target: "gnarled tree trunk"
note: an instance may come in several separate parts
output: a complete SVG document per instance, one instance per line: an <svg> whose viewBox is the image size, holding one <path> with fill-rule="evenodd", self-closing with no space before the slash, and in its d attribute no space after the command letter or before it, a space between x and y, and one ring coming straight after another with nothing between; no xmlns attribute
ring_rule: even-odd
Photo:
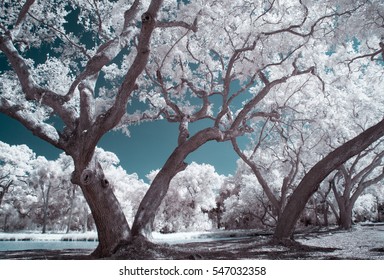
<svg viewBox="0 0 384 280"><path fill-rule="evenodd" d="M301 181L290 197L284 210L278 221L273 237L275 242L283 242L288 239L292 238L293 230L300 215L309 199L317 190L321 182L333 171L346 161L364 150L377 140L384 136L384 119L378 123L336 149L330 153L311 168Z"/></svg>
<svg viewBox="0 0 384 280"><path fill-rule="evenodd" d="M99 164L93 169L84 169L80 172L76 169L73 175L72 181L80 186L83 192L85 198L90 208L97 229L99 242L98 246L92 255L96 257L103 257L110 256L120 243L129 241L131 236L130 229L120 205L111 188L108 181L104 176L101 166Z"/></svg>

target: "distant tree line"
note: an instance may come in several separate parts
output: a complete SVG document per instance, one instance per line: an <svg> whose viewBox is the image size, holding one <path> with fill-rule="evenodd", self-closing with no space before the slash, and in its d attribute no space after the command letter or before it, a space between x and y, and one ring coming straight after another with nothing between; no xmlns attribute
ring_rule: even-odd
<svg viewBox="0 0 384 280"><path fill-rule="evenodd" d="M18 231L64 232L96 230L90 210L79 188L70 181L73 164L71 158L62 153L57 160L49 160L37 155L25 145L9 145L0 141L0 203L0 229L5 232ZM235 174L226 176L218 174L212 165L192 163L171 180L170 189L163 201L155 218L154 230L164 233L187 231L205 231L219 229L250 229L271 230L276 224L278 213L264 191L252 170L245 162L239 159ZM97 153L106 175L122 207L128 222L132 223L140 200L144 195L158 170L153 171L147 176L150 183L146 183L135 174L128 174L119 165L119 160L116 155L98 148ZM345 223L340 217L341 210L338 193L343 191L340 172L336 171L319 189L309 202L299 221L300 226L316 226L323 227L339 225L345 228ZM384 221L384 191L380 181L361 192L355 202L351 212L351 222Z"/></svg>

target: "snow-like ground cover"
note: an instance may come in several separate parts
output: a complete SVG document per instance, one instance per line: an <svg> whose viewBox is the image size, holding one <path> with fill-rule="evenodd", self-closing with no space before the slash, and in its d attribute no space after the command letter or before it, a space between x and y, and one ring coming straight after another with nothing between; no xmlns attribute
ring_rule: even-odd
<svg viewBox="0 0 384 280"><path fill-rule="evenodd" d="M373 225L356 225L349 231L342 231L326 232L322 234L311 234L297 238L296 240L305 245L321 247L330 247L340 249L331 253L317 252L316 256L326 255L328 258L334 256L338 258L349 259L384 259L384 223Z"/></svg>
<svg viewBox="0 0 384 280"><path fill-rule="evenodd" d="M203 232L193 232L166 234L153 233L153 242L171 244L183 250L187 247L191 252L204 250L221 252L225 252L235 254L241 254L235 258L258 258L262 259L275 258L283 258L283 254L290 254L284 246L273 246L267 243L269 239L268 234L253 230L246 231L225 231ZM351 231L329 230L323 230L319 232L311 232L296 234L295 239L304 245L327 248L336 248L336 250L318 250L308 251L303 255L290 256L294 259L300 258L321 259L377 259L384 260L384 224L377 224L375 225L355 225ZM14 243L35 243L39 246L43 245L43 248L35 248L31 247L23 250L41 249L48 250L61 250L54 243L66 243L62 249L75 249L75 243L78 242L82 246L77 249L84 249L91 250L90 245L96 247L97 243L87 241L94 241L98 238L96 232L89 232L87 233L53 233L49 234L31 233L0 233L0 251L8 251L5 244ZM8 258L5 253L2 258Z"/></svg>
<svg viewBox="0 0 384 280"><path fill-rule="evenodd" d="M16 233L0 233L0 242L3 241L48 241L46 242L55 241L97 241L97 232L75 233L45 233L45 234L34 232L18 232ZM1 242L0 247L1 249Z"/></svg>
<svg viewBox="0 0 384 280"><path fill-rule="evenodd" d="M245 238L251 236L257 235L261 235L266 234L258 230L216 230L218 231L206 232L203 231L199 232L182 232L167 234L163 234L156 232L152 233L153 242L157 243L178 244L198 242L206 242L222 240L227 240L231 239L232 240Z"/></svg>
<svg viewBox="0 0 384 280"><path fill-rule="evenodd" d="M75 249L87 249L92 250L96 248L97 244L95 241L97 241L97 236L96 232L80 233L71 233L67 234L55 233L48 233L44 234L33 232L21 232L17 233L0 233L0 251L10 251L33 250L52 250Z"/></svg>
<svg viewBox="0 0 384 280"><path fill-rule="evenodd" d="M204 242L234 238L240 238L254 234L258 234L255 230L248 230L244 231L240 230L235 231L224 231L202 232L183 232L167 234L162 234L157 232L153 232L152 237L153 237L152 242L159 243L178 244L194 242ZM97 232L75 233L48 233L44 234L35 232L18 232L16 233L0 233L0 241L44 241L48 242L53 241L97 241ZM0 244L0 251L1 249L1 242Z"/></svg>

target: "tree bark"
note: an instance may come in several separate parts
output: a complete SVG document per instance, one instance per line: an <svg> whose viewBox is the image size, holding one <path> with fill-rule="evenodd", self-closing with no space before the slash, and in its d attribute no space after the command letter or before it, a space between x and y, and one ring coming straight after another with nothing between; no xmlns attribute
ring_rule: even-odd
<svg viewBox="0 0 384 280"><path fill-rule="evenodd" d="M179 145L173 152L155 178L140 204L132 227L132 238L141 237L149 237L152 230L153 223L157 210L166 194L168 190L170 182L177 173L185 169L187 165L184 161L188 155L207 142L213 140L221 141L222 137L222 134L220 130L216 128L208 128L198 132L192 137Z"/></svg>
<svg viewBox="0 0 384 280"><path fill-rule="evenodd" d="M2 202L5 195L8 191L10 187L13 183L13 181L11 180L9 181L5 184L2 184L1 182L0 189L1 187L0 196L0 207L2 204Z"/></svg>
<svg viewBox="0 0 384 280"><path fill-rule="evenodd" d="M331 187L333 192L339 209L339 213L337 221L340 228L346 230L350 229L352 225L352 211L353 205L351 208L350 203L350 193L352 189L351 183L351 179L348 176L347 172L341 172L342 176L344 176L345 183L344 184L344 191L342 194L337 190L335 182L335 177L331 183L330 181ZM345 170L346 170L344 166L343 168Z"/></svg>
<svg viewBox="0 0 384 280"><path fill-rule="evenodd" d="M94 257L106 257L111 255L119 244L124 242L128 242L131 236L130 229L120 205L111 188L107 179L105 177L99 164L95 169L84 169L80 172L76 169L73 175L72 182L80 186L83 192L85 198L89 206L97 228L99 242L98 246L92 254Z"/></svg>
<svg viewBox="0 0 384 280"><path fill-rule="evenodd" d="M323 215L323 217L324 221L323 226L327 227L329 226L328 215L329 206L328 202L325 202L322 207Z"/></svg>
<svg viewBox="0 0 384 280"><path fill-rule="evenodd" d="M340 229L347 230L351 229L352 225L352 215L353 205L342 205L344 206L340 207L339 216L339 225Z"/></svg>
<svg viewBox="0 0 384 280"><path fill-rule="evenodd" d="M346 161L360 152L364 150L377 140L384 136L384 120L381 120L380 122L368 129L349 141L334 150L312 167L299 184L292 194L281 216L278 221L273 238L275 242L283 242L288 239L292 238L294 228L299 217L309 199L317 190L321 182L334 170Z"/></svg>

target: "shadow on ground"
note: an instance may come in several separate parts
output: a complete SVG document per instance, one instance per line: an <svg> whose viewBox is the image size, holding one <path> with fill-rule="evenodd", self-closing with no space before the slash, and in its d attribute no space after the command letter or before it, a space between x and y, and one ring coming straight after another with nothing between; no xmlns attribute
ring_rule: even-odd
<svg viewBox="0 0 384 280"><path fill-rule="evenodd" d="M156 244L148 242L144 240L139 240L133 244L126 244L121 246L110 259L144 260L155 259L189 259L224 260L247 259L286 260L325 260L346 259L345 255L343 256L341 249L337 248L322 246L327 244L318 244L322 247L304 245L298 242L292 242L282 245L270 244L271 236L267 233L252 233L254 234L239 236L221 236L226 239L212 241L183 243L184 244ZM54 259L59 260L78 260L93 259L90 255L92 251L84 249L82 250L66 249L68 250L38 250L12 251L0 252L0 259L11 259L50 260ZM307 231L297 233L296 237L300 240L317 238L338 231L332 230L320 231L311 229ZM381 258L384 252L384 248L371 248L369 256L365 255L353 255L353 259L373 259L377 257Z"/></svg>
<svg viewBox="0 0 384 280"><path fill-rule="evenodd" d="M306 246L298 244L291 246L283 246L269 245L267 238L250 237L239 239L204 242L196 242L177 245L157 244L147 243L135 244L135 246L122 246L111 259L208 259L212 260L239 259L317 259L312 255L317 252L333 252L338 249L332 248L325 248ZM77 260L94 259L90 256L91 250L79 250L69 249L67 250L34 250L16 251L0 252L0 259L49 260L66 260L70 259Z"/></svg>

